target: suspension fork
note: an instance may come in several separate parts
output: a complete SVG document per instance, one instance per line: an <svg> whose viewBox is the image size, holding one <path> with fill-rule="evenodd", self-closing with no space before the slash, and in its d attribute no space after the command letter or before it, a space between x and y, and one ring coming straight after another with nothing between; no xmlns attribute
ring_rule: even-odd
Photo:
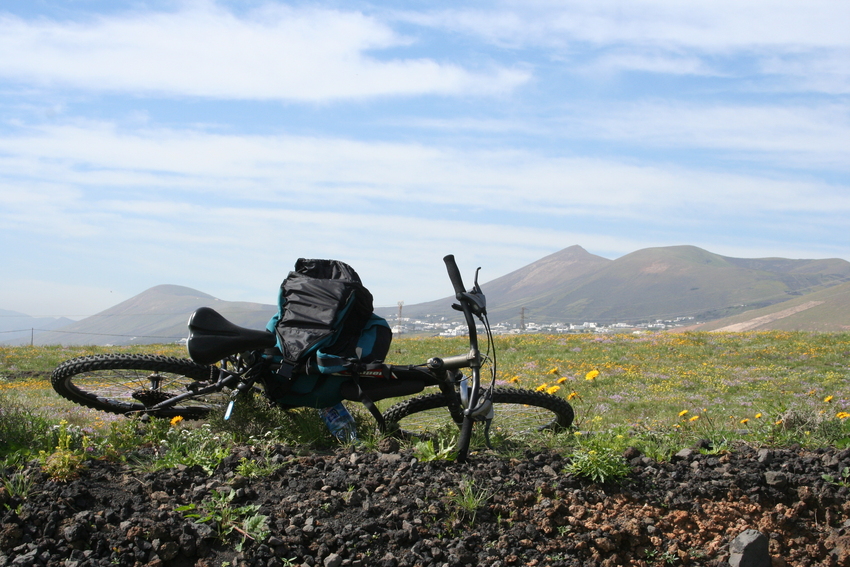
<svg viewBox="0 0 850 567"><path fill-rule="evenodd" d="M453 421L458 424L462 424L464 416L464 409L460 403L460 398L458 392L459 382L462 377L462 373L457 370L442 370L439 383L439 387L443 395L447 401L447 405Z"/></svg>

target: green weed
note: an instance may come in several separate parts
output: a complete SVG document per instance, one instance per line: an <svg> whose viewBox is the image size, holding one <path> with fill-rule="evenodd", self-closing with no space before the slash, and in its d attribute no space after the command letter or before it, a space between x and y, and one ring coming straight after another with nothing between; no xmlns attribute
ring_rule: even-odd
<svg viewBox="0 0 850 567"><path fill-rule="evenodd" d="M148 433L148 438L155 442L159 438L158 443L155 447L155 458L146 466L151 470L158 470L175 467L179 465L202 467L208 474L212 474L221 461L230 454L230 449L233 443L232 439L226 433L214 431L208 423L196 428L192 428L168 426L168 421L163 422L169 427L162 436L158 435L156 429Z"/></svg>
<svg viewBox="0 0 850 567"><path fill-rule="evenodd" d="M580 450L571 456L571 463L565 468L565 472L600 483L621 479L625 477L631 472L631 468L622 456L609 451L592 449L593 450Z"/></svg>
<svg viewBox="0 0 850 567"><path fill-rule="evenodd" d="M460 519L467 519L470 523L474 523L478 511L485 506L488 500L492 497L492 493L486 489L482 488L475 488L474 479L470 477L461 481L457 490L450 490L448 494L448 501L458 513Z"/></svg>
<svg viewBox="0 0 850 567"><path fill-rule="evenodd" d="M457 443L455 439L445 440L439 438L435 439L428 439L417 442L413 448L414 456L421 462L427 462L443 460L453 460L456 455L456 445Z"/></svg>
<svg viewBox="0 0 850 567"><path fill-rule="evenodd" d="M269 476L282 466L277 464L269 463L260 463L255 460L250 460L243 457L237 466L236 470L237 474L247 478L256 478Z"/></svg>
<svg viewBox="0 0 850 567"><path fill-rule="evenodd" d="M42 464L42 468L52 479L63 482L78 477L81 469L85 466L86 453L84 449L75 446L73 431L69 426L67 422L63 420L58 427L57 436L58 440L55 450L50 453L41 450L39 458ZM87 437L83 436L81 440L83 446L87 446Z"/></svg>
<svg viewBox="0 0 850 567"><path fill-rule="evenodd" d="M13 457L0 464L0 487L5 488L6 497L11 499L16 497L23 501L27 499L31 491L34 484L33 478L23 470L23 461ZM6 508L10 508L9 504L5 504Z"/></svg>
<svg viewBox="0 0 850 567"><path fill-rule="evenodd" d="M234 531L243 537L237 546L237 551L241 551L243 546L248 539L259 542L263 541L269 534L268 521L267 516L257 513L260 507L257 503L240 506L232 505L236 492L231 490L227 493L213 491L209 499L197 506L193 504L177 508L176 511L184 512L186 517L197 519L198 523L211 523L216 530L219 540L226 542Z"/></svg>
<svg viewBox="0 0 850 567"><path fill-rule="evenodd" d="M823 474L822 477L825 481L836 486L843 487L850 486L850 468L845 467L838 478L833 475L827 474Z"/></svg>
<svg viewBox="0 0 850 567"><path fill-rule="evenodd" d="M41 450L47 450L52 446L51 439L51 428L54 424L35 410L27 407L25 403L19 400L19 396L10 396L0 390L0 457L22 451L28 454L37 454Z"/></svg>

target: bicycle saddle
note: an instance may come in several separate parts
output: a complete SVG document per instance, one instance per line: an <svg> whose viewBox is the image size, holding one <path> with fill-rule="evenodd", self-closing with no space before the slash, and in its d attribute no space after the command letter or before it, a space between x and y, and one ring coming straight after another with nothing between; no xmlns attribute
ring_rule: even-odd
<svg viewBox="0 0 850 567"><path fill-rule="evenodd" d="M277 345L276 335L266 330L249 329L233 324L213 309L208 307L201 307L191 314L188 324L190 332L187 344L189 354L192 360L201 364L212 364L228 356L251 350L264 349L273 347Z"/></svg>

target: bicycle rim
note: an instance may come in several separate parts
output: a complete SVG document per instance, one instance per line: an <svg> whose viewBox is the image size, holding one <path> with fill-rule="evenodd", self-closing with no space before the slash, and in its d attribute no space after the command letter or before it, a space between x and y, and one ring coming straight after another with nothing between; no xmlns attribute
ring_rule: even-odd
<svg viewBox="0 0 850 567"><path fill-rule="evenodd" d="M574 416L573 409L566 400L546 393L527 390L507 388L495 388L493 397L495 416L490 431L491 435L504 439L520 438L524 436L538 434L543 431L558 431L568 428L572 423ZM445 398L442 394L430 394L406 400L389 408L384 416L388 423L396 423L402 432L418 436L432 435L448 423L452 423Z"/></svg>
<svg viewBox="0 0 850 567"><path fill-rule="evenodd" d="M73 359L60 364L52 374L52 384L57 393L75 403L98 410L120 414L145 413L159 417L171 417L180 416L187 419L204 418L210 411L227 403L227 395L220 393L184 400L175 406L151 412L146 408L188 391L190 385L209 380L211 367L197 364L189 360L168 357L144 355L99 355Z"/></svg>

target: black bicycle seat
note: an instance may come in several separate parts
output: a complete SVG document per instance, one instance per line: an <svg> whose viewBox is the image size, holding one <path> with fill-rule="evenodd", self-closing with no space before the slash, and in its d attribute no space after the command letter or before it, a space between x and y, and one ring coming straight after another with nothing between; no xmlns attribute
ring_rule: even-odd
<svg viewBox="0 0 850 567"><path fill-rule="evenodd" d="M190 332L187 345L191 359L200 364L212 364L229 356L247 351L270 348L276 346L276 336L270 331L245 328L232 323L210 307L201 307L191 315L188 324Z"/></svg>

